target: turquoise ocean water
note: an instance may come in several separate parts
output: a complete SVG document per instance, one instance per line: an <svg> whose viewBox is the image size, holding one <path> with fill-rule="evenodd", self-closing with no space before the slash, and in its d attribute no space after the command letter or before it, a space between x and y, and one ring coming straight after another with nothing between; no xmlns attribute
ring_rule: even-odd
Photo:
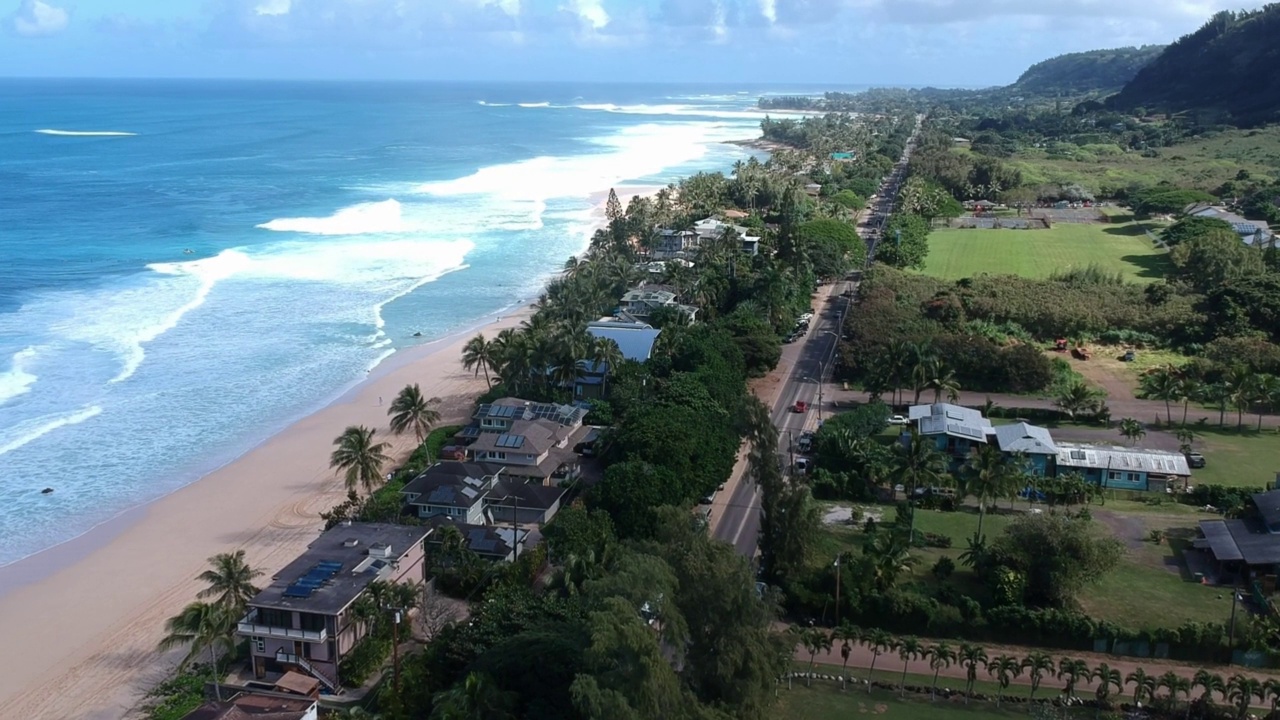
<svg viewBox="0 0 1280 720"><path fill-rule="evenodd" d="M747 153L723 142L757 137L760 115L748 111L762 90L743 87L278 83L0 80L0 565L75 536L111 516L185 485L335 398L395 350L458 330L535 295L549 274L587 243L593 194L615 187L660 185L700 169L723 170Z"/></svg>

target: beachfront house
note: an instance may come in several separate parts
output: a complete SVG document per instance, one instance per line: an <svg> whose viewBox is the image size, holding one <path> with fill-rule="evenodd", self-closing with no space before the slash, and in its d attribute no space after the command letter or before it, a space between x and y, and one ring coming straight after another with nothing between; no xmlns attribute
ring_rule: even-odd
<svg viewBox="0 0 1280 720"><path fill-rule="evenodd" d="M674 288L662 285L642 284L624 294L619 303L618 317L627 321L646 321L656 311L663 308L668 308L682 314L692 323L696 318L697 308L681 304L677 300L678 294Z"/></svg>
<svg viewBox="0 0 1280 720"><path fill-rule="evenodd" d="M654 345L662 331L644 322L608 317L587 324L587 331L593 338L614 340L625 359L644 363L651 357Z"/></svg>
<svg viewBox="0 0 1280 720"><path fill-rule="evenodd" d="M467 548L482 558L498 562L512 562L525 550L530 532L526 529L514 527L488 526L454 523L460 533ZM442 542L438 534L434 534L428 541L428 546ZM434 527L439 527L447 521L440 519L433 521Z"/></svg>
<svg viewBox="0 0 1280 720"><path fill-rule="evenodd" d="M180 720L317 720L319 716L318 701L313 697L304 697L280 688L276 691L241 691L224 700L206 703L183 716ZM314 679L307 678L312 683L316 683Z"/></svg>
<svg viewBox="0 0 1280 720"><path fill-rule="evenodd" d="M1107 489L1163 492L1170 488L1185 488L1191 471L1183 454L1166 451L1129 447L1062 442L1058 442L1054 463L1056 476L1070 472L1080 473L1086 481Z"/></svg>
<svg viewBox="0 0 1280 720"><path fill-rule="evenodd" d="M993 440L1006 457L1017 457L1029 474L1039 476L1053 475L1054 463L1058 450L1048 429L1021 422L1012 424L994 427L989 435L989 441Z"/></svg>
<svg viewBox="0 0 1280 720"><path fill-rule="evenodd" d="M989 435L994 433L990 422L977 410L946 403L935 403L924 405L912 406L909 410L908 420L916 426L918 434L922 440L934 443L936 449L950 456L953 469L966 460L973 448L987 444Z"/></svg>
<svg viewBox="0 0 1280 720"><path fill-rule="evenodd" d="M682 258L692 255L697 251L699 244L698 234L690 230L677 230L660 228L655 232L653 246L650 254L654 259L663 260Z"/></svg>
<svg viewBox="0 0 1280 720"><path fill-rule="evenodd" d="M744 254L752 256L758 255L761 237L752 234L752 230L744 226L729 224L712 217L698 221L694 225L694 231L698 237L699 243L703 243L724 237L730 231L736 236L739 243L739 250Z"/></svg>
<svg viewBox="0 0 1280 720"><path fill-rule="evenodd" d="M523 478L507 474L507 467L483 463L444 461L434 464L405 485L401 492L407 504L423 519L441 518L455 523L479 526L498 523L543 524L550 521L558 511L565 489L554 485L531 484Z"/></svg>
<svg viewBox="0 0 1280 720"><path fill-rule="evenodd" d="M506 477L547 485L571 481L579 472L579 458L571 449L590 431L581 424L588 410L583 407L550 403L537 403L514 398L504 398L488 404L481 404L474 415L472 423L455 435L455 443L468 461L503 467Z"/></svg>
<svg viewBox="0 0 1280 720"><path fill-rule="evenodd" d="M338 664L357 647L369 629L366 623L356 618L352 608L374 580L392 583L421 583L425 581L424 542L431 528L377 523L344 523L325 532L300 555L272 577L271 582L248 603L248 613L237 624L237 635L247 640L254 676L260 679L294 670L315 678L332 691L339 690Z"/></svg>

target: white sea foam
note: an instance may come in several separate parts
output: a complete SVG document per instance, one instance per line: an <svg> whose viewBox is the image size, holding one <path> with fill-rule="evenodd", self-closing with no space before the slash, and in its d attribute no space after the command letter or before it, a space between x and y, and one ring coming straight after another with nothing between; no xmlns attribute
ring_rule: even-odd
<svg viewBox="0 0 1280 720"><path fill-rule="evenodd" d="M0 434L0 455L4 455L62 427L81 423L101 413L102 407L94 405L70 413L38 417L19 423Z"/></svg>
<svg viewBox="0 0 1280 720"><path fill-rule="evenodd" d="M518 103L519 107L526 108L542 108L551 107L551 102L539 102L537 103Z"/></svg>
<svg viewBox="0 0 1280 720"><path fill-rule="evenodd" d="M108 131L75 131L52 129L39 129L34 132L45 135L75 137L128 137L135 136L138 134L130 132Z"/></svg>
<svg viewBox="0 0 1280 720"><path fill-rule="evenodd" d="M582 110L636 115L710 118L728 120L743 120L760 121L766 114L758 110L727 110L689 104L649 104L621 105L610 103L588 103L568 106L555 106ZM789 112L776 112L770 111L769 115L776 118L805 118L805 113Z"/></svg>
<svg viewBox="0 0 1280 720"><path fill-rule="evenodd" d="M31 361L36 355L37 351L36 347L28 347L12 355L11 369L0 374L0 404L30 391L31 387L39 378L28 370Z"/></svg>
<svg viewBox="0 0 1280 720"><path fill-rule="evenodd" d="M491 107L509 107L512 105L509 103L493 103L483 100L478 101L479 105Z"/></svg>
<svg viewBox="0 0 1280 720"><path fill-rule="evenodd" d="M273 219L256 227L280 232L292 232L321 235L350 235L400 233L410 231L403 220L401 203L393 199L380 202L358 204L341 210L327 217L301 217Z"/></svg>

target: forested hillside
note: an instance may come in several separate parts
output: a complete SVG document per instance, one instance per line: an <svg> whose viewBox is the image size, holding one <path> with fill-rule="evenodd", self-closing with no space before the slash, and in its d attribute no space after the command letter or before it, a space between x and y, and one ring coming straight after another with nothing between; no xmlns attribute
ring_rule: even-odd
<svg viewBox="0 0 1280 720"><path fill-rule="evenodd" d="M1131 47L1074 53L1051 58L1031 66L1010 88L1019 92L1033 94L1066 94L1071 95L1099 90L1113 90L1121 88L1135 77L1141 70L1164 50L1164 46L1151 45L1140 47Z"/></svg>
<svg viewBox="0 0 1280 720"><path fill-rule="evenodd" d="M1280 33L1280 4L1270 4L1257 11L1219 12L1199 30L1178 40L1138 73L1108 104L1119 110L1130 110L1141 107L1151 111L1194 113L1201 122L1221 122L1241 126L1254 126L1280 120L1280 47L1274 40Z"/></svg>

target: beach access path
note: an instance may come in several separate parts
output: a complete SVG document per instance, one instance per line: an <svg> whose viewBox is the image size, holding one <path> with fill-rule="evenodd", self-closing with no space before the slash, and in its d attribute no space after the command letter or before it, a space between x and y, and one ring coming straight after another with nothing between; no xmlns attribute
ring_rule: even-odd
<svg viewBox="0 0 1280 720"><path fill-rule="evenodd" d="M345 498L344 485L327 463L334 439L349 425L363 424L377 429L379 439L391 441L397 461L412 449L413 436L396 438L387 431L387 406L405 384L420 383L425 396L442 398L442 424L454 424L470 416L475 397L486 389L485 379L462 369L460 359L463 343L479 330L490 337L503 328L516 326L531 313L527 307L476 329L394 355L344 397L282 431L238 459L178 491L129 512L76 539L0 569L0 718L31 720L104 720L125 717L151 687L165 679L184 652L157 653L165 621L192 600L203 586L195 579L215 554L244 548L249 563L269 578L316 538L323 524L318 515Z"/></svg>

